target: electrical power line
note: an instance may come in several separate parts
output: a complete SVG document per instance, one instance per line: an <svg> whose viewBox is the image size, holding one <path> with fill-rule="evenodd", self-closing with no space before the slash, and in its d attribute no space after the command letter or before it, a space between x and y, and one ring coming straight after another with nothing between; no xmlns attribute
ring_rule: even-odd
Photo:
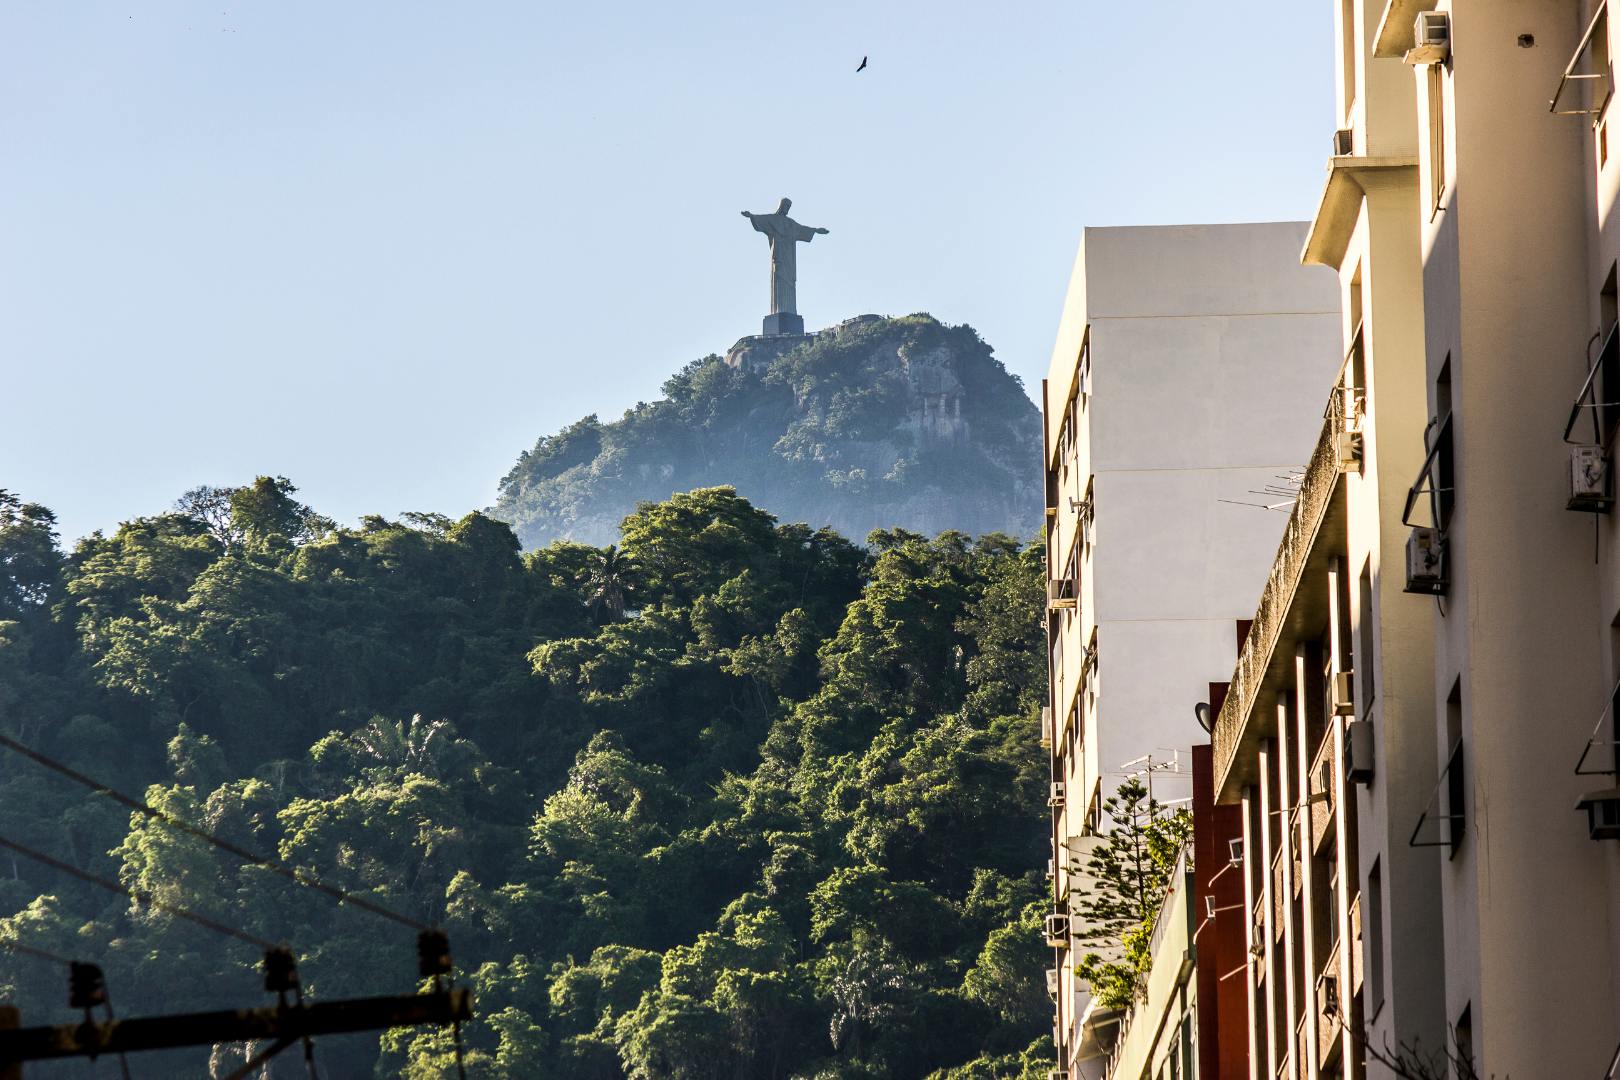
<svg viewBox="0 0 1620 1080"><path fill-rule="evenodd" d="M420 932L430 929L427 925L375 902L324 882L307 872L264 857L223 839L117 790L7 736L0 733L0 745L33 761L43 767L147 817L216 847L249 864L268 870L296 883L322 893L338 902L352 906Z"/></svg>
<svg viewBox="0 0 1620 1080"><path fill-rule="evenodd" d="M180 906L159 900L147 891L130 887L82 870L52 856L0 836L0 848L5 848L85 882L132 898L223 935L251 944L263 950L278 948L276 944Z"/></svg>
<svg viewBox="0 0 1620 1080"><path fill-rule="evenodd" d="M11 950L23 955L31 956L38 959L67 966L75 962L70 959L37 947L26 944L11 938L0 938L0 946Z"/></svg>

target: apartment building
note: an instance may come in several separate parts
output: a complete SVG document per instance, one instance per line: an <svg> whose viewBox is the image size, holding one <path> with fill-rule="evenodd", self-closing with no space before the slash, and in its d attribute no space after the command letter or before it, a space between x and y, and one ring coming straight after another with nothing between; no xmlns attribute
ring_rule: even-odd
<svg viewBox="0 0 1620 1080"><path fill-rule="evenodd" d="M1079 955L1066 906L1107 798L1129 774L1141 776L1162 804L1186 804L1192 795L1191 745L1206 738L1193 709L1208 698L1211 675L1230 670L1235 657L1235 622L1251 611L1283 523L1284 510L1320 423L1311 413L1340 362L1338 297L1331 274L1298 265L1305 223L1088 229L1082 239L1043 396L1046 431L1050 694L1045 733L1051 747L1053 864L1055 1029L1061 1065L1075 1076L1097 1076L1095 1063L1081 1068L1082 1055L1098 1053L1082 1021L1089 1000L1072 973Z"/></svg>
<svg viewBox="0 0 1620 1080"><path fill-rule="evenodd" d="M1456 1040L1497 1076L1599 1076L1620 1039L1616 919L1620 917L1620 854L1613 843L1595 843L1576 805L1595 785L1574 771L1614 683L1613 523L1591 512L1613 489L1582 492L1565 434L1577 392L1613 324L1612 255L1597 225L1614 205L1605 120L1611 86L1607 16L1576 0L1528 4L1506 0L1438 4L1413 24L1413 48L1405 55L1417 88L1423 185L1417 227L1423 252L1427 386L1433 465L1419 484L1433 493L1431 522L1444 561L1435 612L1434 729L1438 753L1439 861L1445 935L1445 1011ZM1613 438L1588 431L1592 468L1602 473ZM1587 110L1590 123L1550 112L1547 101L1556 95ZM1615 412L1606 387L1583 419L1602 426Z"/></svg>
<svg viewBox="0 0 1620 1080"><path fill-rule="evenodd" d="M1248 914L1251 1075L1308 1078L1361 1075L1363 1032L1377 1046L1440 1046L1444 1035L1438 869L1429 851L1408 844L1435 777L1431 600L1405 592L1405 496L1425 460L1423 260L1415 230L1420 188L1414 82L1404 66L1373 62L1382 11L1378 2L1340 4L1336 57L1339 127L1302 260L1338 271L1343 317L1340 371L1317 395L1322 422L1317 444L1214 732L1218 797L1243 806L1246 904Z"/></svg>
<svg viewBox="0 0 1620 1080"><path fill-rule="evenodd" d="M1251 1077L1393 1076L1378 1058L1403 1045L1468 1060L1480 1076L1613 1078L1620 1063L1620 848L1614 715L1620 666L1620 568L1612 509L1613 438L1620 419L1620 344L1616 344L1614 179L1607 142L1611 37L1604 5L1585 2L1342 0L1336 4L1339 129L1303 260L1338 269L1344 313L1344 367L1324 396L1326 421L1214 729L1217 799L1242 806L1248 916Z"/></svg>

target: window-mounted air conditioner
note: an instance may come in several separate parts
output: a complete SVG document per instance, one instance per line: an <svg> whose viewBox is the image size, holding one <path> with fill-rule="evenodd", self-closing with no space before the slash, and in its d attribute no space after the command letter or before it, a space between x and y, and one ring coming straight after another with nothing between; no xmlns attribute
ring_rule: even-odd
<svg viewBox="0 0 1620 1080"><path fill-rule="evenodd" d="M1066 784L1061 781L1051 782L1048 805L1055 808L1064 807L1066 800Z"/></svg>
<svg viewBox="0 0 1620 1080"><path fill-rule="evenodd" d="M1438 529L1430 527L1415 527L1408 538L1406 550L1407 558L1406 592L1441 596L1446 591L1445 542Z"/></svg>
<svg viewBox="0 0 1620 1080"><path fill-rule="evenodd" d="M1590 793L1582 797L1576 805L1576 810L1583 810L1588 814L1589 838L1596 840L1614 839L1620 841L1620 787Z"/></svg>
<svg viewBox="0 0 1620 1080"><path fill-rule="evenodd" d="M1354 715L1355 709L1353 683L1353 671L1341 671L1332 676L1333 707L1335 715L1348 716Z"/></svg>
<svg viewBox="0 0 1620 1080"><path fill-rule="evenodd" d="M1340 1011L1337 976L1329 973L1324 972L1319 978L1317 984L1317 1003L1319 1014L1323 1017L1329 1019L1337 1018Z"/></svg>
<svg viewBox="0 0 1620 1080"><path fill-rule="evenodd" d="M1360 468L1362 460L1362 436L1359 431L1341 430L1334 434L1334 446L1336 461L1340 471L1355 471Z"/></svg>
<svg viewBox="0 0 1620 1080"><path fill-rule="evenodd" d="M1048 607L1054 609L1073 608L1077 607L1075 582L1069 577L1048 580Z"/></svg>
<svg viewBox="0 0 1620 1080"><path fill-rule="evenodd" d="M1044 934L1048 945L1055 948L1067 948L1070 931L1069 915L1062 912L1054 912L1046 916L1044 922Z"/></svg>
<svg viewBox="0 0 1620 1080"><path fill-rule="evenodd" d="M1046 987L1048 995L1052 997L1056 997L1059 986L1060 969L1056 968L1050 968L1046 970Z"/></svg>
<svg viewBox="0 0 1620 1080"><path fill-rule="evenodd" d="M1041 711L1041 742L1049 747L1053 741L1054 734L1051 706L1042 706Z"/></svg>
<svg viewBox="0 0 1620 1080"><path fill-rule="evenodd" d="M1239 838L1235 838L1228 841L1229 851L1229 856L1228 865L1233 866L1239 866L1243 863L1244 849L1243 840Z"/></svg>
<svg viewBox="0 0 1620 1080"><path fill-rule="evenodd" d="M1319 801L1331 801L1334 786L1333 769L1331 760L1324 760L1319 764L1315 778L1315 795Z"/></svg>
<svg viewBox="0 0 1620 1080"><path fill-rule="evenodd" d="M1408 51L1403 58L1406 63L1416 65L1445 63L1450 58L1450 29L1448 12L1427 11L1418 13L1414 22L1414 48Z"/></svg>
<svg viewBox="0 0 1620 1080"><path fill-rule="evenodd" d="M1333 156L1349 156L1353 154L1353 129L1345 128L1336 130L1333 134Z"/></svg>
<svg viewBox="0 0 1620 1080"><path fill-rule="evenodd" d="M1601 447L1594 445L1579 445L1570 447L1570 493L1566 508L1575 511L1606 513L1613 504L1610 485L1608 461Z"/></svg>
<svg viewBox="0 0 1620 1080"><path fill-rule="evenodd" d="M1345 739L1347 761L1346 776L1352 783L1369 784L1374 776L1374 744L1372 724L1370 720L1351 720L1346 724Z"/></svg>

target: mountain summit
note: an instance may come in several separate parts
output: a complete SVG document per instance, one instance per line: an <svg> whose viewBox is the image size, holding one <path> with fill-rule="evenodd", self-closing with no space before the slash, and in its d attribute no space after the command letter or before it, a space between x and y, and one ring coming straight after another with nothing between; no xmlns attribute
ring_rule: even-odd
<svg viewBox="0 0 1620 1080"><path fill-rule="evenodd" d="M862 315L815 334L744 338L723 358L714 354L689 364L665 383L663 400L638 404L617 421L603 424L594 414L538 441L503 478L493 514L511 523L528 548L565 538L600 545L616 538L618 523L639 504L698 487L727 485L784 521L802 521L861 538L873 529L898 527L930 535L939 531L1032 533L1041 519L1039 414L1021 386L971 327L944 325L925 313L898 318Z"/></svg>

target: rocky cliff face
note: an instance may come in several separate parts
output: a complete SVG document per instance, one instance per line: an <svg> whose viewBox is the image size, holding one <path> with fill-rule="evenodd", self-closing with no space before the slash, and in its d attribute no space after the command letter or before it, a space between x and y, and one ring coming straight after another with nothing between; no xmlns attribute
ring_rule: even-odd
<svg viewBox="0 0 1620 1080"><path fill-rule="evenodd" d="M826 525L859 540L873 529L898 527L929 534L940 531L1034 533L1040 521L1040 433L1038 412L1021 387L969 326L945 326L925 314L892 319L866 314L815 334L788 338L743 338L727 354L694 361L664 384L665 399L638 405L610 424L591 416L539 441L503 479L494 514L513 523L527 547L565 538L600 544L614 540L618 523L639 501L666 499L672 492L726 483L782 520Z"/></svg>

